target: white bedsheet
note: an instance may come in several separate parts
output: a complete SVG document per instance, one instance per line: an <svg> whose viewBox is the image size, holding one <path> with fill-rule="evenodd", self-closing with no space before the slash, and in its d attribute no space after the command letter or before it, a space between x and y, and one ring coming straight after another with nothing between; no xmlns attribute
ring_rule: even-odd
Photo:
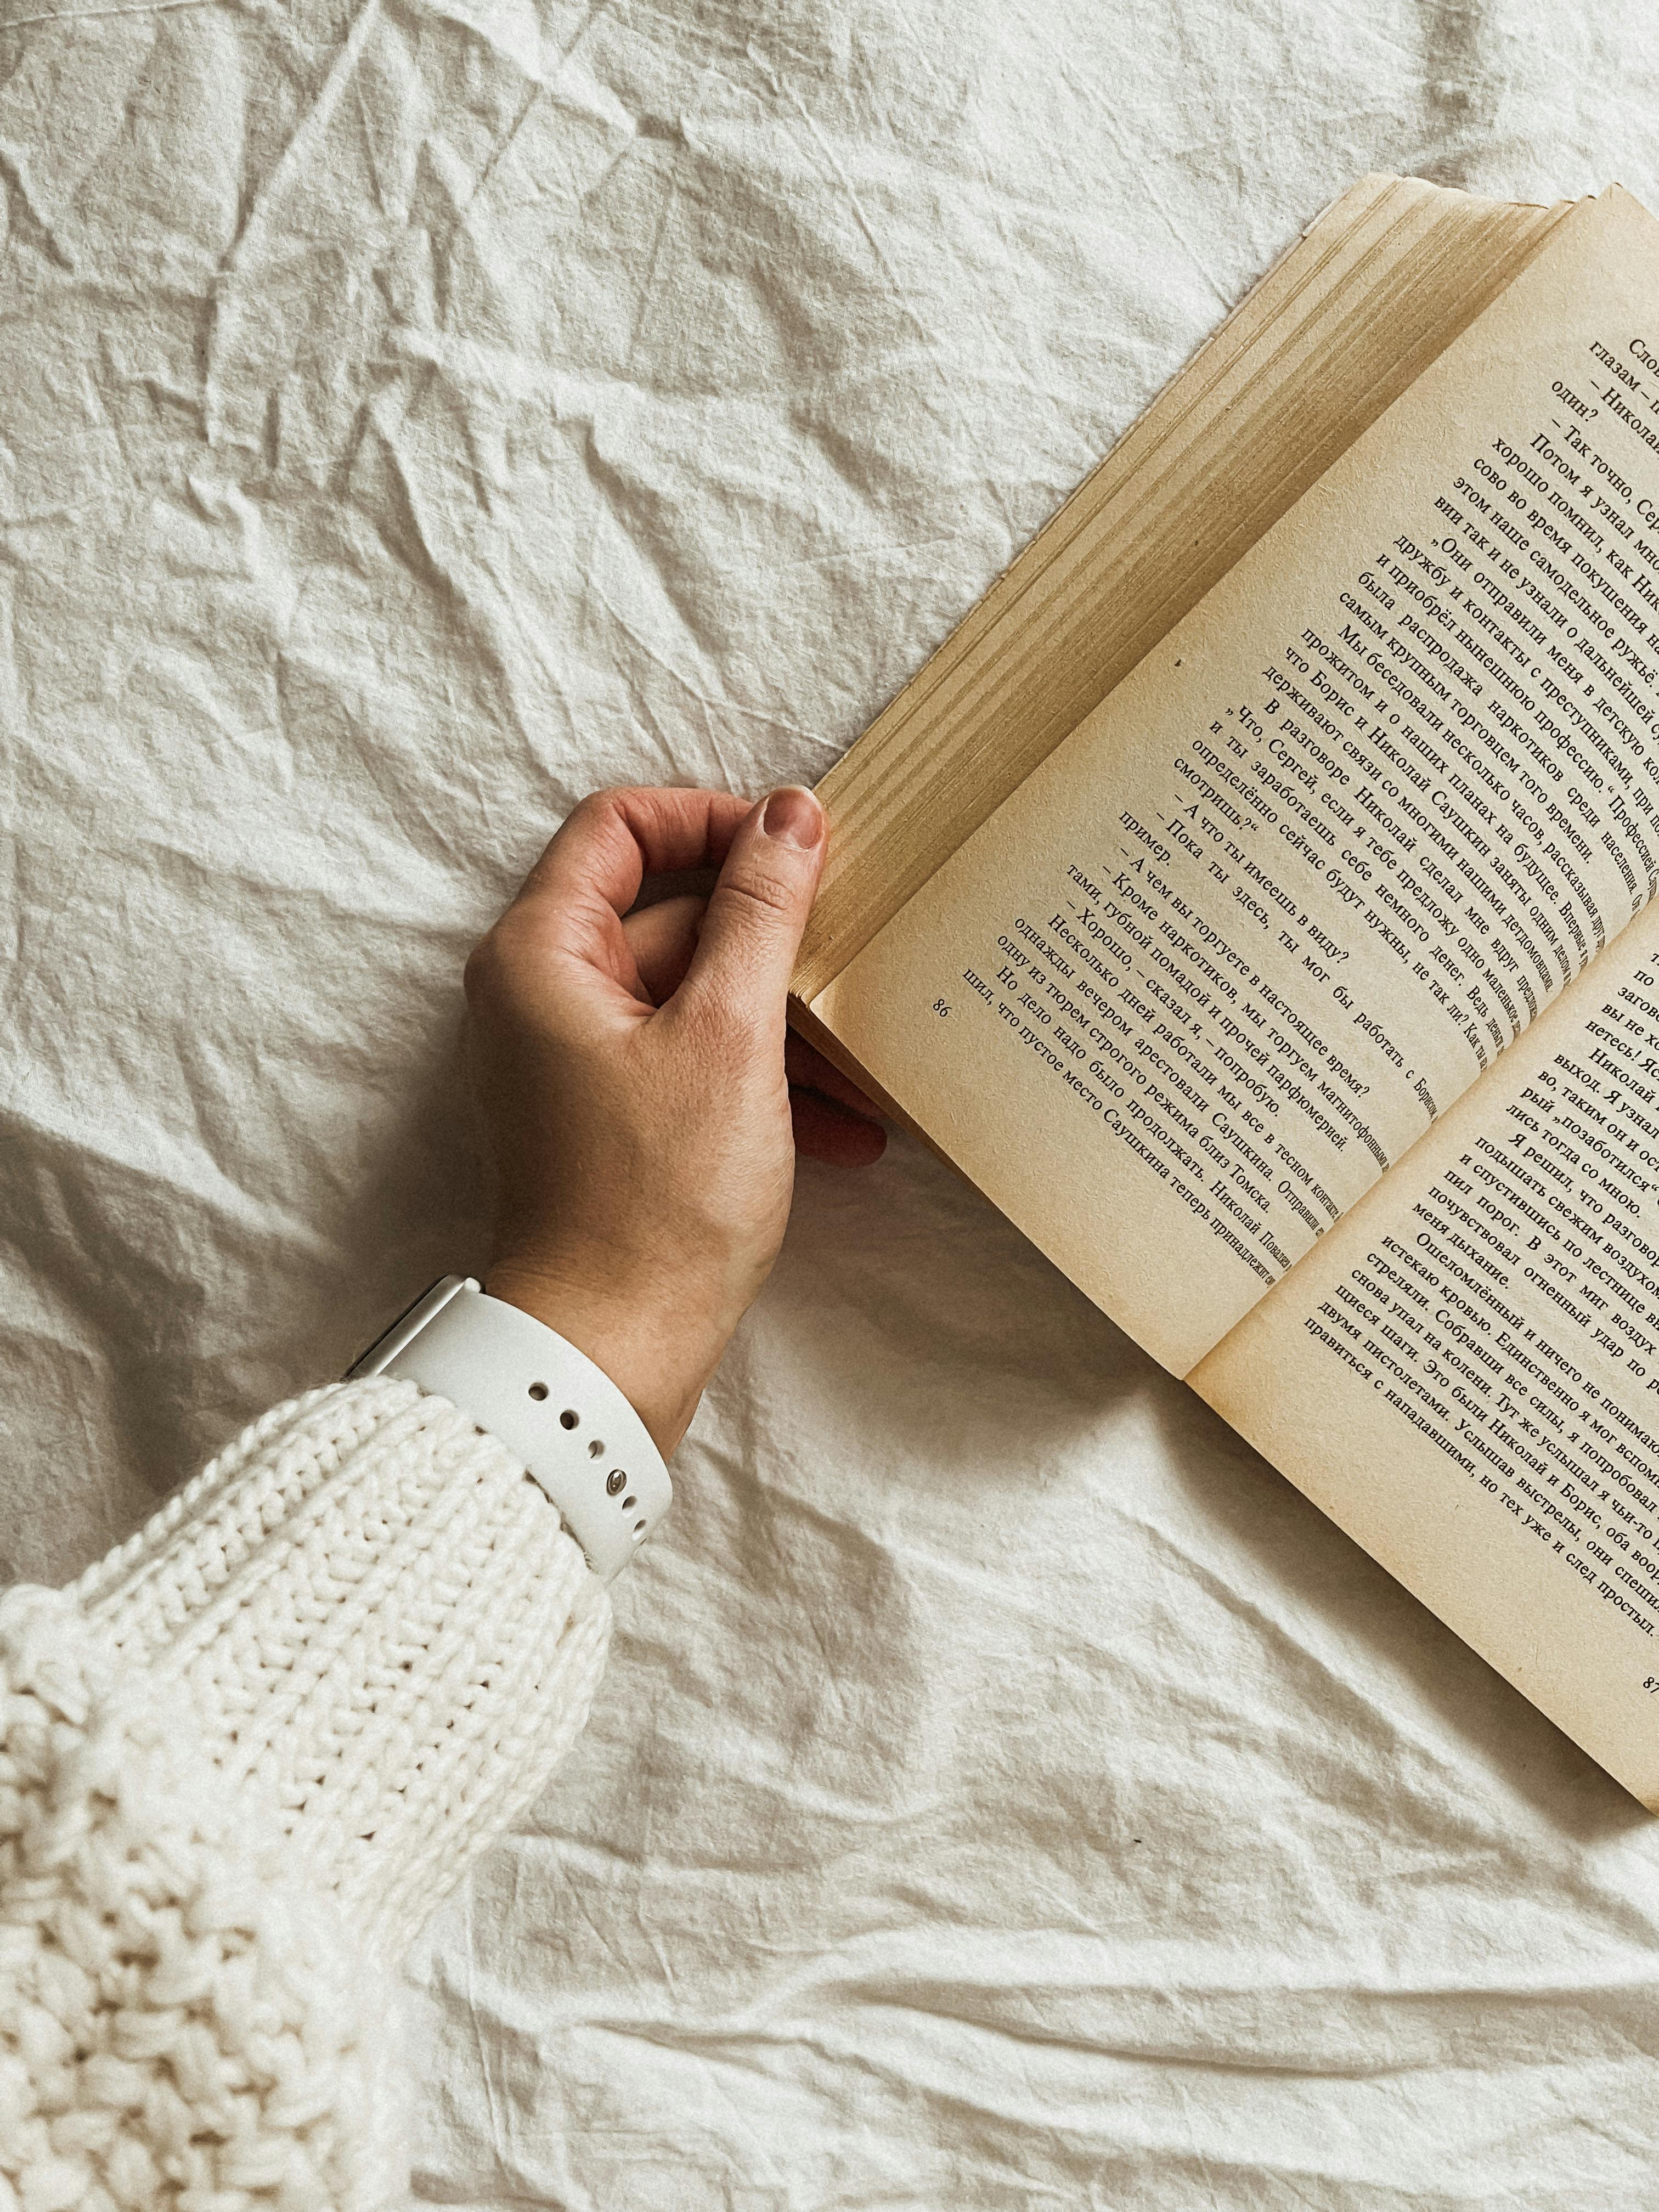
<svg viewBox="0 0 1659 2212"><path fill-rule="evenodd" d="M1540 198L1622 179L1659 205L1659 67L1649 0L179 0L163 7L17 0L0 11L0 723L5 744L2 1542L12 1571L63 1577L270 1400L334 1370L427 1279L479 1258L476 1179L457 1058L459 960L575 795L611 779L769 783L819 775L1297 228L1368 166ZM806 1170L786 1255L680 1456L674 1520L619 1588L617 1655L595 1722L529 1827L436 1922L416 1960L421 2190L444 2203L676 2212L915 2208L1625 2208L1659 2204L1659 1837L1618 1790L929 1159L905 1142L860 1181Z"/></svg>

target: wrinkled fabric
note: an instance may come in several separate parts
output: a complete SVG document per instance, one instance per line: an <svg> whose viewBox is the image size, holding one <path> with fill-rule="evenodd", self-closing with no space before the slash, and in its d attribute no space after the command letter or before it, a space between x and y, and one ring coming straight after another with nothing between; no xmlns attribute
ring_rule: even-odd
<svg viewBox="0 0 1659 2212"><path fill-rule="evenodd" d="M1529 198L1626 183L1659 206L1659 58L1646 0L187 0L161 7L22 0L0 13L0 718L4 763L0 1541L10 1574L66 1578L267 1403L334 1373L432 1276L480 1263L479 1180L459 1048L459 960L575 797L607 780L711 781L751 791L821 774L1296 230L1367 167ZM532 1820L422 1940L410 2006L422 2192L453 2206L692 2212L895 2208L1595 2209L1659 2203L1659 1839L1620 1791L1103 1320L946 1170L906 1141L856 1181L806 1168L786 1252L678 1459L675 1516L617 1588L616 1654L591 1729Z"/></svg>

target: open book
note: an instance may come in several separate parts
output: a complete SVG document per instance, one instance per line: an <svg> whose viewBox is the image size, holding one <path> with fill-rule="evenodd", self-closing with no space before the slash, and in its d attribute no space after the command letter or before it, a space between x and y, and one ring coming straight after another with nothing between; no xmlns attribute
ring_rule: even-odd
<svg viewBox="0 0 1659 2212"><path fill-rule="evenodd" d="M1659 225L1624 191L1552 208L1487 202L1410 179L1368 178L1326 213L1252 293L823 783L832 854L791 1002L796 1024L980 1187L1079 1285L1644 1802L1659 1808Z"/></svg>

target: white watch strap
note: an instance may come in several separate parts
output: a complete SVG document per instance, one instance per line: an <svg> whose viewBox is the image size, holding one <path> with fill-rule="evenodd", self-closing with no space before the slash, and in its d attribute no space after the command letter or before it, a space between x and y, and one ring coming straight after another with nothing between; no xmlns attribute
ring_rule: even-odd
<svg viewBox="0 0 1659 2212"><path fill-rule="evenodd" d="M621 1570L672 1504L672 1485L665 1466L644 1425L619 1388L586 1356L522 1310L487 1296L471 1278L452 1276L441 1279L352 1366L348 1381L382 1374L405 1377L449 1400L507 1449L551 1500L596 1574L609 1581Z"/></svg>

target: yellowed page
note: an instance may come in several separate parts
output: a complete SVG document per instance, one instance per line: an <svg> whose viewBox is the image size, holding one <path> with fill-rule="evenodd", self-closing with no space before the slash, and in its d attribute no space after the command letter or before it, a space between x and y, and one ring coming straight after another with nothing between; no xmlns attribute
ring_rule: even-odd
<svg viewBox="0 0 1659 2212"><path fill-rule="evenodd" d="M1524 271L1099 707L814 1000L811 1009L912 1119L1091 1297L1176 1372L1187 1373L1468 1086L1648 900L1659 860L1653 728L1659 605L1659 356L1645 351L1659 285L1659 224L1618 190L1576 209Z"/></svg>
<svg viewBox="0 0 1659 2212"><path fill-rule="evenodd" d="M1595 965L1194 1372L1192 1384L1323 1510L1644 1802L1659 1810L1659 908L1650 906Z"/></svg>

